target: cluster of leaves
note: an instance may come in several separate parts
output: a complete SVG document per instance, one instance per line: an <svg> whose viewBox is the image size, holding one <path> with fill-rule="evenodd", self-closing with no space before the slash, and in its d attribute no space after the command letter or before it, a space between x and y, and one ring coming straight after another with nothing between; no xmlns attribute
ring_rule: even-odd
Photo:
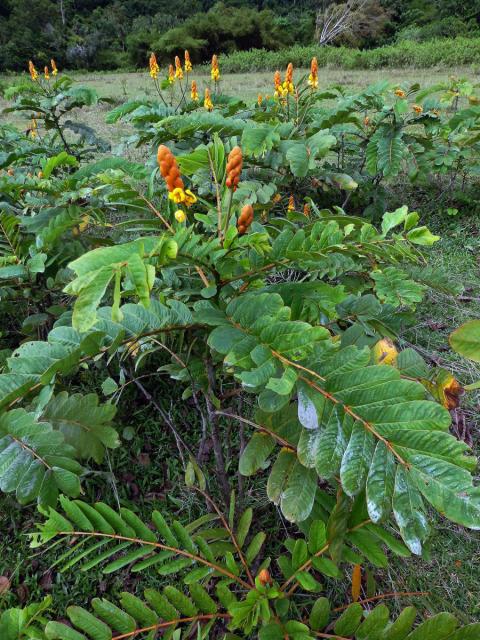
<svg viewBox="0 0 480 640"><path fill-rule="evenodd" d="M72 543L58 561L65 569L101 566L106 573L129 567L132 572L157 571L162 577L181 573L188 592L169 584L162 593L122 594L119 605L95 598L92 613L76 605L67 611L74 629L58 619L42 625L49 602L4 614L5 633L24 632L24 637L70 640L153 637L161 629L179 639L183 622L202 639L210 633L305 640L310 637L444 639L474 638L478 625L458 632L455 618L442 613L411 631L416 614L410 609L392 624L383 605L368 614L357 602L331 623L329 602L296 599L295 592L319 593L323 588L319 578L339 578L341 564L387 566L387 550L398 555L422 554L429 532L428 505L458 525L480 529L480 495L471 475L477 465L467 445L449 434L450 412L458 403L459 386L444 369L429 366L412 348L399 352L393 343L429 287L452 290L444 275L427 268L421 249L438 240L406 206L383 214L378 228L361 216L347 215L342 208L324 209L315 204L320 188L351 190L356 183L331 156L333 151L345 158L354 152L346 141L359 122L353 111L377 104L375 129L359 152L371 167L372 144L378 151L373 181L401 170L386 170L385 142L400 121L406 150L410 124L402 101L385 104L385 92L372 89L328 109L321 107L322 96L301 85L297 94L259 105L241 116L239 101L219 97L213 114L187 106L183 115L160 115L152 105L126 105L109 118L127 117L139 128L138 142L173 142L184 186L194 195L188 208L182 187L168 191L158 172L117 157L86 163L82 154L41 150L10 128L3 135L22 142L0 179L2 203L2 312L15 329L6 334L0 376L0 489L25 504L36 502L44 517L32 545L58 544L67 537ZM203 457L190 455L186 478L207 503L211 511L194 523L168 525L160 512L152 514L153 529L131 510L77 500L89 468L103 462L106 450L121 446L113 415L124 385L159 371L177 381L199 414L198 452L210 437L216 475L203 474ZM250 428L248 443L238 456L241 475L263 474L268 497L304 535L283 541L287 552L271 567L262 531L248 539L252 511L237 517L224 456L223 425L228 422ZM97 391L113 388L113 402L100 402L96 393L84 393L78 383L78 371L95 362ZM228 187L228 155L239 144L244 165L237 190ZM26 293L32 302L21 326L28 339L18 344L18 302ZM252 206L253 223L242 230L237 222L245 205ZM206 491L207 483L230 510L227 518ZM38 99L62 103L64 86L59 84L52 95ZM32 93L17 96L17 107L23 111ZM295 197L309 205L302 211L295 210ZM69 144L59 120L57 134ZM161 412L153 394L143 394ZM178 437L168 415L161 417ZM352 599L358 600L358 576Z"/></svg>

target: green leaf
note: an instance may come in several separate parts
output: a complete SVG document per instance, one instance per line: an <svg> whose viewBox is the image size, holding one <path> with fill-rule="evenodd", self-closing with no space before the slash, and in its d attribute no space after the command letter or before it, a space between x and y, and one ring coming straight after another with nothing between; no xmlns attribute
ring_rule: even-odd
<svg viewBox="0 0 480 640"><path fill-rule="evenodd" d="M15 409L0 416L0 489L6 493L15 491L18 502L25 504L34 500L43 505L55 505L59 491L75 497L80 491L79 475L83 469L74 459L74 449L65 443L63 435L46 422L37 422L33 414L28 413L23 409Z"/></svg>
<svg viewBox="0 0 480 640"><path fill-rule="evenodd" d="M436 615L428 619L417 627L417 628L408 635L408 640L429 640L433 638L436 640L445 640L450 637L457 627L458 623L456 619L452 614L444 612Z"/></svg>
<svg viewBox="0 0 480 640"><path fill-rule="evenodd" d="M425 246L430 246L439 240L440 240L440 236L433 235L426 226L415 228L407 233L407 239L414 244Z"/></svg>
<svg viewBox="0 0 480 640"><path fill-rule="evenodd" d="M311 610L309 619L310 627L315 631L322 631L327 625L330 619L330 615L331 607L330 601L325 597L319 597L315 602Z"/></svg>
<svg viewBox="0 0 480 640"><path fill-rule="evenodd" d="M429 526L424 512L424 508L422 499L412 482L409 472L399 465L396 472L394 492L392 501L393 511L403 539L408 547L414 554L421 555L423 543L428 536L429 532Z"/></svg>
<svg viewBox="0 0 480 640"><path fill-rule="evenodd" d="M451 347L459 354L476 362L480 362L480 320L472 320L462 325L451 334L449 339Z"/></svg>
<svg viewBox="0 0 480 640"><path fill-rule="evenodd" d="M116 411L115 405L109 404L100 405L97 395L93 393L85 395L75 394L70 396L64 391L51 399L44 409L42 417L56 429L62 433L66 442L76 450L76 456L84 458L93 458L99 465L103 460L106 448L116 448L120 444L116 430L110 425Z"/></svg>
<svg viewBox="0 0 480 640"><path fill-rule="evenodd" d="M348 496L353 496L359 493L363 488L372 459L374 451L375 443L373 435L367 430L363 424L358 422L354 424L351 437L342 459L340 471L340 477L343 488Z"/></svg>
<svg viewBox="0 0 480 640"><path fill-rule="evenodd" d="M110 628L86 610L78 606L71 606L67 608L67 615L74 626L88 634L93 640L111 640L112 636L112 633Z"/></svg>
<svg viewBox="0 0 480 640"><path fill-rule="evenodd" d="M66 151L62 151L57 155L50 158L46 161L42 169L44 179L49 179L50 175L52 174L53 170L59 166L76 166L78 163L77 159L73 156L69 155Z"/></svg>
<svg viewBox="0 0 480 640"><path fill-rule="evenodd" d="M240 457L239 466L240 473L245 476L249 476L266 467L268 458L275 448L275 440L269 435L265 433L255 433L247 444Z"/></svg>
<svg viewBox="0 0 480 640"><path fill-rule="evenodd" d="M368 512L370 519L374 522L378 522L386 519L391 510L391 501L393 493L395 477L395 460L392 454L387 448L384 442L377 442L375 452L368 473L366 488L366 495Z"/></svg>

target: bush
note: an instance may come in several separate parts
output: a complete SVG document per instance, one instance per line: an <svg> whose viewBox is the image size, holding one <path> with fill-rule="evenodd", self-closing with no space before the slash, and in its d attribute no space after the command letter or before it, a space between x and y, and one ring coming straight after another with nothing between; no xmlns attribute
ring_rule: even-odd
<svg viewBox="0 0 480 640"><path fill-rule="evenodd" d="M221 64L224 72L244 72L270 70L284 67L290 62L299 67L306 67L311 57L316 56L320 66L329 66L346 69L375 69L388 67L395 68L403 68L407 67L426 68L437 66L446 67L453 67L461 65L478 64L480 60L480 38L457 37L453 39L439 38L420 43L409 40L402 41L395 44L368 50L353 49L345 47L320 47L316 45L303 46L297 45L277 51L268 51L264 49L252 49L248 51L240 51L221 56Z"/></svg>

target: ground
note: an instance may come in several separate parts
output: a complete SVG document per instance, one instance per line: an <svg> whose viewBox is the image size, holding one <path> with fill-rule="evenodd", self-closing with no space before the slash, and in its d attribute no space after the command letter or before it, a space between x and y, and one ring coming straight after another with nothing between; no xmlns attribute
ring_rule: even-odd
<svg viewBox="0 0 480 640"><path fill-rule="evenodd" d="M457 298L432 292L421 309L417 324L401 337L404 344L411 343L450 370L464 385L480 379L480 369L457 356L449 349L448 336L462 322L480 316L480 223L479 216L466 210L456 217L448 217L442 207L437 211L435 202L425 202L413 192L405 199L418 207L423 220L442 238L429 253L432 264L443 267L450 275L452 282L462 282L465 292ZM392 559L388 569L375 571L375 577L383 591L426 591L432 594L417 599L419 609L428 612L449 609L467 620L480 616L480 599L478 589L478 567L480 559L479 533L464 530L437 518L431 542L430 558L420 561L416 558L405 560ZM111 454L110 465L116 472L96 482L94 476L88 488L89 498L119 501L146 514L155 508L168 509L184 517L200 507L191 497L178 488L180 469L173 455L166 459L165 452L172 444L168 434L159 431L157 421L146 420L141 406L129 415L120 416L119 422L133 426L136 434L128 446ZM91 585L92 577L77 572L65 581L61 575L49 569L57 554L56 550L35 556L28 548L25 533L31 530L35 515L33 510L19 508L10 497L0 499L0 574L13 574L13 589L6 603L13 604L53 592L58 601L83 603ZM321 85L340 84L349 89L357 89L382 79L389 79L406 86L418 82L423 86L446 79L453 73L459 77L472 75L469 69L441 70L408 70L348 71L321 70ZM154 93L148 73L94 73L78 76L78 80L95 87L100 94L122 101ZM272 92L272 74L268 72L225 76L222 81L222 91L249 100ZM459 431L479 451L479 394L471 393L463 401L463 412L457 421ZM119 140L124 131L123 125L113 127L104 123L110 104L87 110L86 123L98 130L102 136ZM247 501L261 507L265 526L269 526L268 514L272 508L265 495L264 483L248 479ZM121 577L101 580L100 589L118 591L125 587ZM199 82L200 91L208 79L203 75ZM343 594L338 594L339 601L345 600ZM6 106L0 99L0 108Z"/></svg>

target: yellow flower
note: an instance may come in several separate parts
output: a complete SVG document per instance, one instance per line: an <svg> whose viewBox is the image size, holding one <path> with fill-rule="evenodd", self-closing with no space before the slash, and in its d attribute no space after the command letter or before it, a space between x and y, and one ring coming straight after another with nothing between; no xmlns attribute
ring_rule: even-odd
<svg viewBox="0 0 480 640"><path fill-rule="evenodd" d="M262 104L263 99L261 94L258 94L257 101L259 108Z"/></svg>
<svg viewBox="0 0 480 640"><path fill-rule="evenodd" d="M188 50L185 50L184 58L185 62L185 72L188 73L192 71L192 66L189 53Z"/></svg>
<svg viewBox="0 0 480 640"><path fill-rule="evenodd" d="M311 69L308 80L308 85L313 89L319 88L318 87L318 62L316 57L314 57L311 62Z"/></svg>
<svg viewBox="0 0 480 640"><path fill-rule="evenodd" d="M295 205L294 196L292 195L290 195L288 205L288 211L295 211Z"/></svg>
<svg viewBox="0 0 480 640"><path fill-rule="evenodd" d="M171 84L175 82L175 72L174 68L172 64L169 65L169 70L168 79L170 83Z"/></svg>
<svg viewBox="0 0 480 640"><path fill-rule="evenodd" d="M197 202L197 198L193 192L191 190L187 189L186 191L185 189L185 202L187 206L188 207L189 207Z"/></svg>
<svg viewBox="0 0 480 640"><path fill-rule="evenodd" d="M211 77L214 82L218 82L220 78L220 73L218 63L218 59L215 53L212 57L211 66Z"/></svg>
<svg viewBox="0 0 480 640"><path fill-rule="evenodd" d="M208 88L205 89L204 106L206 110L211 111L213 110L213 104L211 99L210 92Z"/></svg>
<svg viewBox="0 0 480 640"><path fill-rule="evenodd" d="M198 102L199 98L199 96L196 81L193 80L191 86L191 100L197 102Z"/></svg>
<svg viewBox="0 0 480 640"><path fill-rule="evenodd" d="M51 59L50 64L51 62L52 74L54 76L56 76L58 74L58 70L54 59Z"/></svg>
<svg viewBox="0 0 480 640"><path fill-rule="evenodd" d="M179 204L185 201L186 197L185 193L183 189L179 187L177 187L172 190L169 194L169 199L171 199L174 203Z"/></svg>
<svg viewBox="0 0 480 640"><path fill-rule="evenodd" d="M416 104L412 106L414 112L419 115L423 112L423 107L419 105Z"/></svg>
<svg viewBox="0 0 480 640"><path fill-rule="evenodd" d="M150 77L151 75L152 79L156 79L158 75L159 71L159 67L157 61L156 56L154 52L152 52L149 61L150 73Z"/></svg>
<svg viewBox="0 0 480 640"><path fill-rule="evenodd" d="M402 89L398 88L394 92L396 96L402 99L406 97L406 95L404 91Z"/></svg>
<svg viewBox="0 0 480 640"><path fill-rule="evenodd" d="M185 222L186 218L186 215L184 211L180 209L176 211L175 210L174 216L177 221L177 222L181 223Z"/></svg>
<svg viewBox="0 0 480 640"><path fill-rule="evenodd" d="M30 60L28 64L29 72L32 80L35 81L38 79L38 73L32 61Z"/></svg>
<svg viewBox="0 0 480 640"><path fill-rule="evenodd" d="M183 79L183 72L180 59L177 55L175 58L175 78L181 80Z"/></svg>
<svg viewBox="0 0 480 640"><path fill-rule="evenodd" d="M45 66L44 69L44 76L46 80L48 80L50 79L49 70L48 66Z"/></svg>

